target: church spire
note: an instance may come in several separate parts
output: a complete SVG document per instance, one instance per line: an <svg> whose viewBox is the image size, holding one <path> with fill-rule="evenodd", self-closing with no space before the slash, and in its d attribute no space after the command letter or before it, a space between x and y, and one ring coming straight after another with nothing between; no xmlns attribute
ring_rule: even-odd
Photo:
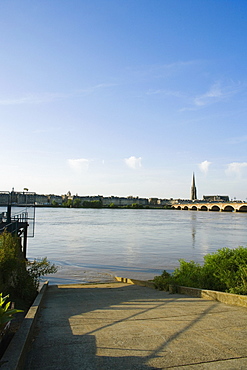
<svg viewBox="0 0 247 370"><path fill-rule="evenodd" d="M195 184L195 176L193 171L192 183L191 190L191 200L196 200L197 198L197 192Z"/></svg>

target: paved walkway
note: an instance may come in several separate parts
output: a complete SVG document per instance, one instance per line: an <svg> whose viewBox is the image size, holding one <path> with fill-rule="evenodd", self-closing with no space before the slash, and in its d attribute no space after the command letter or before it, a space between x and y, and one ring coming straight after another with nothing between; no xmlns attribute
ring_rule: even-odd
<svg viewBox="0 0 247 370"><path fill-rule="evenodd" d="M176 294L172 295L145 287L120 283L109 283L93 285L70 285L50 286L46 292L41 313L34 334L33 343L28 355L24 370L46 369L67 370L83 369L87 370L142 369L165 369L169 368L198 369L247 369L247 308L230 306L217 302Z"/></svg>

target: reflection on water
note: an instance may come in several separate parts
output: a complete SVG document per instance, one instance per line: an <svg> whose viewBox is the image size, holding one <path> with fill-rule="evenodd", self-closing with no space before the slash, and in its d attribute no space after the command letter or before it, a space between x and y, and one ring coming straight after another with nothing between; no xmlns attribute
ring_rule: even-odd
<svg viewBox="0 0 247 370"><path fill-rule="evenodd" d="M191 212L191 222L192 238L192 244L194 248L195 245L196 229L196 216L194 212Z"/></svg>
<svg viewBox="0 0 247 370"><path fill-rule="evenodd" d="M164 270L172 270L179 265L178 259L193 260L199 263L203 263L203 256L223 247L233 248L240 245L247 246L247 214L235 213L223 213L211 212L167 210L90 209L36 208L36 217L35 237L28 240L28 258L35 258L47 256L49 260L59 265L59 273L48 278L53 282L64 281L77 282L96 281L100 280L107 281L115 275L133 278L150 279L159 274Z"/></svg>

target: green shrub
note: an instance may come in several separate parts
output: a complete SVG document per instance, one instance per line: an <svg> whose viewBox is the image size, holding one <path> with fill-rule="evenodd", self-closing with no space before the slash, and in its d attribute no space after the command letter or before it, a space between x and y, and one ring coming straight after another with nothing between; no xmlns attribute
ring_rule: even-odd
<svg viewBox="0 0 247 370"><path fill-rule="evenodd" d="M235 249L223 248L212 254L207 254L204 258L204 265L201 266L193 261L187 262L180 258L180 267L174 270L174 272L168 277L166 270L161 276L157 276L154 278L154 282L157 288L168 290L169 284L172 284L197 288L221 291L238 294L247 294L247 248L239 247Z"/></svg>
<svg viewBox="0 0 247 370"><path fill-rule="evenodd" d="M168 291L169 289L169 285L172 281L171 280L171 275L165 270L164 270L161 276L156 276L153 281L157 289L162 290Z"/></svg>
<svg viewBox="0 0 247 370"><path fill-rule="evenodd" d="M94 200L92 201L83 201L83 207L86 208L102 208L102 201L100 200Z"/></svg>
<svg viewBox="0 0 247 370"><path fill-rule="evenodd" d="M0 236L0 291L7 295L8 293L12 297L17 297L29 302L33 301L36 295L41 276L56 272L57 268L53 265L45 258L39 261L29 262L24 259L21 249L20 240L17 236L13 236L5 230Z"/></svg>
<svg viewBox="0 0 247 370"><path fill-rule="evenodd" d="M142 209L143 207L143 205L138 203L132 203L131 208L138 209Z"/></svg>
<svg viewBox="0 0 247 370"><path fill-rule="evenodd" d="M117 205L112 202L113 203L110 203L108 207L111 208L118 208L118 205Z"/></svg>
<svg viewBox="0 0 247 370"><path fill-rule="evenodd" d="M18 237L12 235L5 230L4 233L0 235L0 290L6 294L12 291L16 285L16 280L18 280L20 276L27 274L25 267L25 260L22 254L21 249L20 241Z"/></svg>
<svg viewBox="0 0 247 370"><path fill-rule="evenodd" d="M82 205L82 203L80 199L78 198L77 198L73 200L73 207L78 208L80 208Z"/></svg>
<svg viewBox="0 0 247 370"><path fill-rule="evenodd" d="M9 295L8 295L4 297L3 298L2 293L0 293L0 329L7 323L13 319L14 318L13 315L19 312L23 312L23 310L13 309L15 308L9 308L11 303L10 301L8 302L6 302L9 297Z"/></svg>
<svg viewBox="0 0 247 370"><path fill-rule="evenodd" d="M198 264L193 261L187 262L185 260L181 259L179 261L180 263L180 267L174 270L173 274L172 275L173 280L177 285L181 285L199 287L201 283L201 273L202 267Z"/></svg>
<svg viewBox="0 0 247 370"><path fill-rule="evenodd" d="M56 273L57 271L57 267L49 262L46 257L40 260L28 261L26 263L27 267L27 271L30 277L31 277L36 290L38 289L41 277L50 274Z"/></svg>
<svg viewBox="0 0 247 370"><path fill-rule="evenodd" d="M225 248L220 249L216 253L208 254L204 257L205 264L204 265L205 269L208 269L214 277L223 287L224 291L231 293L247 294L247 248L239 247L235 249Z"/></svg>

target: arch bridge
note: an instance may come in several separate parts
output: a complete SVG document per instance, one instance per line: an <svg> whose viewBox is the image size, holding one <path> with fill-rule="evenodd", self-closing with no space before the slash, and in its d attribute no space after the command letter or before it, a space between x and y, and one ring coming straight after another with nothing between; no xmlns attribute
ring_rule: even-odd
<svg viewBox="0 0 247 370"><path fill-rule="evenodd" d="M207 211L226 212L247 212L247 203L243 202L211 202L193 201L191 202L187 201L189 202L184 202L173 204L171 208L181 210L202 211Z"/></svg>

